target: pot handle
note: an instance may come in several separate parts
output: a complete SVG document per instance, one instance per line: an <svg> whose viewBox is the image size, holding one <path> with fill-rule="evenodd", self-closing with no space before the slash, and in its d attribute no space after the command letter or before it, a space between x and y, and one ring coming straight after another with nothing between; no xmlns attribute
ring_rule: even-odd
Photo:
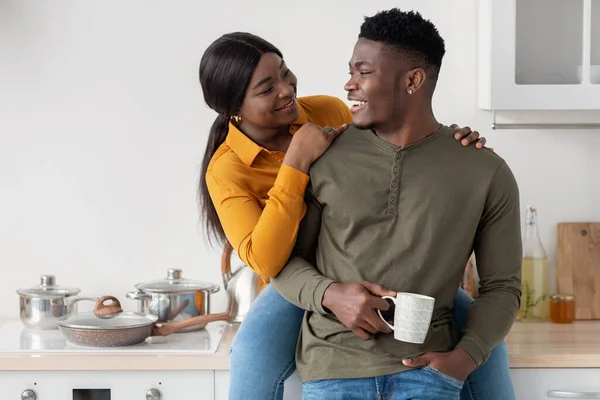
<svg viewBox="0 0 600 400"><path fill-rule="evenodd" d="M152 332L152 336L166 336L179 331L185 328L198 325L204 325L212 322L221 320L224 321L228 320L229 316L229 312L224 312L216 314L211 314L203 315L191 318L183 321L167 323L154 326Z"/></svg>
<svg viewBox="0 0 600 400"><path fill-rule="evenodd" d="M80 301L91 301L96 302L101 297L83 297L75 296L73 297L66 297L64 301L66 305L70 306L71 305Z"/></svg>
<svg viewBox="0 0 600 400"><path fill-rule="evenodd" d="M139 300L143 301L148 300L148 301L152 299L152 297L150 294L139 292L128 292L127 291L126 296L128 299Z"/></svg>
<svg viewBox="0 0 600 400"><path fill-rule="evenodd" d="M221 269L224 285L227 286L227 284L231 278L231 257L233 250L233 248L229 242L226 243L223 249L221 260Z"/></svg>

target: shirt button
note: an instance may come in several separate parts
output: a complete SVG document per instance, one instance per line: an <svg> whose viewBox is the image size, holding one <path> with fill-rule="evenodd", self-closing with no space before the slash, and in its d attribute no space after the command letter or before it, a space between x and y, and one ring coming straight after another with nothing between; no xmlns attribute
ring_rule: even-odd
<svg viewBox="0 0 600 400"><path fill-rule="evenodd" d="M390 199L390 203L394 204L396 201L397 200L393 197Z"/></svg>
<svg viewBox="0 0 600 400"><path fill-rule="evenodd" d="M402 154L401 153L397 153L396 155L396 159L398 159L402 158Z"/></svg>
<svg viewBox="0 0 600 400"><path fill-rule="evenodd" d="M396 173L398 173L400 169L397 167L395 167L393 171Z"/></svg>
<svg viewBox="0 0 600 400"><path fill-rule="evenodd" d="M392 183L392 187L396 188L398 185L396 181L393 181Z"/></svg>

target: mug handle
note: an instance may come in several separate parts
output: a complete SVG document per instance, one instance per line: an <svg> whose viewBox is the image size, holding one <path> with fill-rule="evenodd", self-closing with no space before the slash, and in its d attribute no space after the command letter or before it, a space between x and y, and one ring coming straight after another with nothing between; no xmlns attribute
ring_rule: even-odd
<svg viewBox="0 0 600 400"><path fill-rule="evenodd" d="M386 325L391 329L395 331L395 327L386 321L383 317L380 310L378 309L377 308L377 312L379 316ZM395 304L395 297L389 296L382 296L382 299L391 299Z"/></svg>

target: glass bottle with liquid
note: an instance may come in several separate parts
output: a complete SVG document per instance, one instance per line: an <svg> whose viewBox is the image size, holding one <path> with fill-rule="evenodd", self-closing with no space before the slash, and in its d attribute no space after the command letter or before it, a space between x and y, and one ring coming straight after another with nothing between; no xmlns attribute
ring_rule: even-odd
<svg viewBox="0 0 600 400"><path fill-rule="evenodd" d="M538 232L537 215L537 210L529 205L526 210L526 229L523 241L522 280L522 290L521 305L517 317L517 321L544 321L548 319L548 276L547 255L539 236Z"/></svg>

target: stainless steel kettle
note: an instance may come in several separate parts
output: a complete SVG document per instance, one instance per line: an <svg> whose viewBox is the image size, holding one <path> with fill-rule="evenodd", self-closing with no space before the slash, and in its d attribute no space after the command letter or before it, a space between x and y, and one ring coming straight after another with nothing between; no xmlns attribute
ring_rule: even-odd
<svg viewBox="0 0 600 400"><path fill-rule="evenodd" d="M241 322L250 309L252 304L260 292L262 285L262 280L259 274L258 274L246 265L242 265L232 272L231 267L231 256L234 249L228 242L223 249L221 264L223 283L227 293L229 302L228 311L229 309L229 321L234 322Z"/></svg>

